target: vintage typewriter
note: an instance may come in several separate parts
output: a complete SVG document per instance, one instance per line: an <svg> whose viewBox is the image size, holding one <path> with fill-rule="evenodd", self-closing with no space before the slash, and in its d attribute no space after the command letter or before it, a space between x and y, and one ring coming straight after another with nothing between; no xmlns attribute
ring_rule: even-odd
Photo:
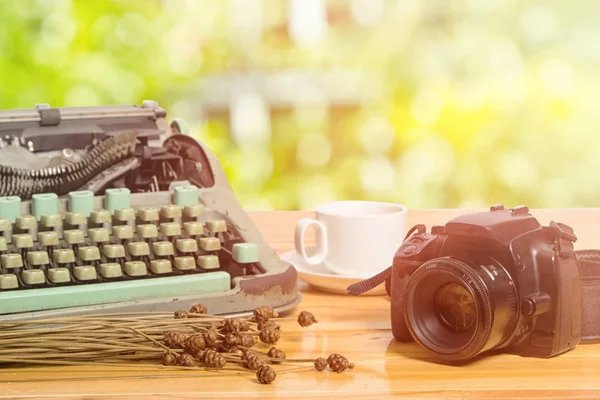
<svg viewBox="0 0 600 400"><path fill-rule="evenodd" d="M245 315L260 305L269 305L280 311L292 308L300 301L295 268L280 259L263 238L239 204L215 155L203 144L190 136L185 122L178 119L168 122L165 111L155 101L144 101L141 106L132 105L54 108L38 104L35 108L0 111L0 321L81 314L187 310L193 303L203 303L212 314Z"/></svg>

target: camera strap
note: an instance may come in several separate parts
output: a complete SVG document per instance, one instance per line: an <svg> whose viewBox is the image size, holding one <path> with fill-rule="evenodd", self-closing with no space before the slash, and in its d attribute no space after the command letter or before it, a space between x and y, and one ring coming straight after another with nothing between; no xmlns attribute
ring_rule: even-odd
<svg viewBox="0 0 600 400"><path fill-rule="evenodd" d="M574 250L574 243L577 239L570 227L559 223L551 222L550 227L557 233L557 249L560 257L575 255L578 261L582 285L582 342L600 342L600 250ZM355 283L347 287L348 294L356 296L371 290L385 282L389 296L390 292L389 288L392 270L391 266L372 277ZM406 236L407 239L415 230L424 231L424 226L420 225L413 228ZM422 262L415 261L413 266L418 267Z"/></svg>

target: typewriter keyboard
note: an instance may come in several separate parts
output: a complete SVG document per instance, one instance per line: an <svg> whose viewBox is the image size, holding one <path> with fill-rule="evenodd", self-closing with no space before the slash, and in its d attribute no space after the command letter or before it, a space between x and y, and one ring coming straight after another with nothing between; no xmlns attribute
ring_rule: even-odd
<svg viewBox="0 0 600 400"><path fill-rule="evenodd" d="M171 203L153 207L132 206L132 195L128 189L107 189L106 194L100 201L90 192L71 192L65 201L50 193L34 195L30 203L25 204L17 197L0 197L0 314L148 299L178 295L197 294L230 290L232 278L260 272L257 244L244 242L227 220L207 211L198 200L198 188L189 185L175 187Z"/></svg>

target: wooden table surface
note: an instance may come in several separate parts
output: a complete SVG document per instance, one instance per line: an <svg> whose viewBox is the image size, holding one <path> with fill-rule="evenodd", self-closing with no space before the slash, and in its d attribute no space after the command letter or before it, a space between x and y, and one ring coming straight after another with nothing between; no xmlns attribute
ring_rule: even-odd
<svg viewBox="0 0 600 400"><path fill-rule="evenodd" d="M600 398L600 345L580 345L575 350L552 359L535 359L503 354L485 357L473 364L459 367L436 365L415 343L401 344L394 341L390 329L388 297L353 297L316 292L301 282L304 300L291 315L303 310L312 311L320 322L308 328L302 328L291 322L283 326L284 333L278 346L287 352L288 357L313 358L336 352L346 355L356 366L354 370L340 374L310 370L280 374L272 385L259 385L251 376L191 378L185 372L175 373L171 372L145 377L141 371L127 370L117 374L100 367L92 368L52 367L26 369L4 369L0 371L0 396L12 398L27 398L130 399L151 397L192 399L202 397L235 399L240 398L382 398L396 396L419 398ZM534 215L545 225L552 219L571 225L578 236L577 248L600 248L600 209L565 209L561 210L533 210ZM259 229L279 253L293 249L293 226L300 217L313 215L308 212L257 212L251 214ZM419 223L443 225L448 219L471 210L410 210L409 226ZM125 375L139 375L133 379Z"/></svg>

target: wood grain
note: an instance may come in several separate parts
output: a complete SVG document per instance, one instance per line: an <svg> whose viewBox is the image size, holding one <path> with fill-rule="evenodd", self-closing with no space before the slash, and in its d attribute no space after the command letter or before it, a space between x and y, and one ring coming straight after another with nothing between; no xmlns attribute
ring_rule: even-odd
<svg viewBox="0 0 600 400"><path fill-rule="evenodd" d="M143 375L144 371L124 370L114 380L115 373L102 368L71 368L63 367L20 369L4 369L0 371L0 396L11 398L80 399L132 399L152 397L169 398L313 398L386 398L390 397L437 398L600 398L600 345L580 345L575 350L552 359L535 359L503 354L492 354L468 365L459 367L435 364L415 343L401 344L393 341L389 319L389 300L385 297L351 297L319 293L301 283L304 301L291 315L305 309L317 315L320 323L304 329L291 321L283 326L285 333L280 345L290 357L312 358L339 351L356 364L354 371L340 374L310 370L280 374L272 385L259 385L251 376L235 377L230 376L201 378L184 373L164 373L159 376L129 378L125 375ZM579 238L576 248L600 248L600 209L546 210L532 211L545 225L552 219L572 226ZM310 212L259 212L251 214L259 229L280 254L293 248L293 226L299 218L314 215ZM428 225L445 223L448 219L472 210L410 210L409 225L424 223Z"/></svg>

